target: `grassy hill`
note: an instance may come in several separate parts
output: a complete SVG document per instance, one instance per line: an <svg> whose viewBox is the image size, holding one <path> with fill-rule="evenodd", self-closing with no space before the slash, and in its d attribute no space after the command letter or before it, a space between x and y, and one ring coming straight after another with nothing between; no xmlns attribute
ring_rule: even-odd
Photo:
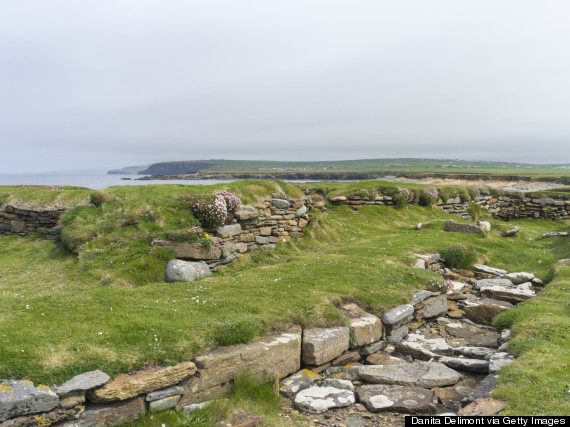
<svg viewBox="0 0 570 427"><path fill-rule="evenodd" d="M502 375L498 395L509 400L508 414L570 413L568 397L570 266L554 267L559 258L570 258L570 246L563 239L541 239L542 233L569 230L570 222L530 221L510 221L508 227L519 225L523 230L512 240L499 237L506 224L491 220L494 230L483 236L441 232L444 221L451 217L440 210L413 206L403 209L381 206L364 206L357 213L343 206L315 215L303 238L278 246L276 250L249 253L211 277L192 283L165 283L162 271L172 252L149 247L149 239L196 222L178 196L222 188L240 195L247 202L276 190L275 182L244 181L218 186L161 186L113 187L101 192L74 194L78 201L88 197L98 199L98 206L86 205L70 210L63 219L65 248L36 237L0 237L0 293L4 302L0 314L0 378L24 378L49 384L62 382L82 372L100 368L112 376L152 362L166 365L189 359L200 350L216 345L219 335L234 321L249 325L255 336L293 324L320 326L345 324L346 320L337 306L343 301L354 301L378 316L393 306L408 302L413 292L424 288L429 279L438 277L431 271L410 269L415 253L433 253L450 244L462 243L476 253L477 261L513 271L531 271L550 284L540 295L499 321L498 327L512 326L515 335L513 345L520 358ZM32 199L23 189L1 188L4 200ZM66 190L41 190L34 196L48 202L62 197ZM280 183L292 196L301 194L295 186ZM418 222L429 223L421 230L413 229ZM150 210L152 221L143 219Z"/></svg>

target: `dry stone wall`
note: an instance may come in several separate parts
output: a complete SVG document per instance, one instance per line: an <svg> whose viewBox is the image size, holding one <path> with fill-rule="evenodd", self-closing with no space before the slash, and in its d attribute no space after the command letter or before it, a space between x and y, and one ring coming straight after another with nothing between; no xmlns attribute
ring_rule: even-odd
<svg viewBox="0 0 570 427"><path fill-rule="evenodd" d="M16 208L10 204L0 208L0 236L16 234L23 236L37 232L43 234L45 238L50 240L59 241L61 232L61 228L58 224L61 216L64 212L63 210L36 211Z"/></svg>
<svg viewBox="0 0 570 427"><path fill-rule="evenodd" d="M570 200L556 200L548 198L540 198L530 195L529 196L513 194L509 196L488 196L476 197L474 201L484 208L488 209L494 218L506 220L517 219L541 219L560 220L570 218ZM367 205L394 205L393 197L387 196L379 196L372 200L353 195L348 196L336 196L328 199L334 205L347 205L355 209ZM440 199L437 203L437 207L449 213L455 214L465 219L470 219L471 217L467 212L468 202L462 202L458 197L447 199L445 203ZM415 205L415 201L410 203Z"/></svg>
<svg viewBox="0 0 570 427"><path fill-rule="evenodd" d="M211 230L213 246L206 246L199 243L184 243L161 240L155 240L152 245L166 247L172 249L175 253L176 258L180 260L204 262L209 266L210 270L215 271L219 266L231 263L243 254L257 249L261 247L273 249L278 242L288 242L292 237L301 236L310 219L310 208L324 209L324 200L319 196L310 197L299 199L292 199L282 194L275 193L269 198L258 203L254 206L244 205L236 212L232 223Z"/></svg>

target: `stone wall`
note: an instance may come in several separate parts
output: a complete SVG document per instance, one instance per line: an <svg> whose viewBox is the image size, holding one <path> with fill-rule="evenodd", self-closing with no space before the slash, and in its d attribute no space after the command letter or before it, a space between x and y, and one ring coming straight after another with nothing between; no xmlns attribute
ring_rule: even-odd
<svg viewBox="0 0 570 427"><path fill-rule="evenodd" d="M44 235L46 239L57 241L60 239L61 229L58 224L61 216L65 210L36 211L17 208L9 205L0 208L0 236L15 234L22 236L32 233L38 232Z"/></svg>
<svg viewBox="0 0 570 427"><path fill-rule="evenodd" d="M477 197L474 201L484 208L488 209L494 218L506 220L517 219L548 219L555 220L568 219L570 216L570 200L556 200L548 198L540 198L523 195L514 194L507 196L487 196ZM368 205L394 205L392 197L386 196L377 196L374 201L357 196L352 195L350 196L340 196L330 197L329 200L333 205L349 205L352 209L357 209L361 206ZM467 211L468 202L462 202L458 197L449 199L444 202L440 199L437 203L437 207L449 213L456 214L465 219L471 218ZM411 202L412 205L417 202Z"/></svg>
<svg viewBox="0 0 570 427"><path fill-rule="evenodd" d="M244 253L252 251L262 247L273 249L278 242L288 242L293 236L301 236L304 228L309 222L311 208L324 209L324 201L320 196L316 196L299 199L292 199L282 194L275 193L269 198L258 203L253 206L247 205L242 206L236 213L232 224L222 226L211 231L213 245L209 247L205 246L200 243L182 243L160 240L155 240L152 245L166 247L174 250L176 258L181 260L206 262L212 271L222 265L228 264L238 258Z"/></svg>

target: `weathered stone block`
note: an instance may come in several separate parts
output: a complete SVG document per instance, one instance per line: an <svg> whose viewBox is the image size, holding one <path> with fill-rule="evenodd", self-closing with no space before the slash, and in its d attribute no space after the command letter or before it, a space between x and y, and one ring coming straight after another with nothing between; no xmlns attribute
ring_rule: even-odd
<svg viewBox="0 0 570 427"><path fill-rule="evenodd" d="M381 339L383 334L383 326L381 320L377 317L363 310L355 304L348 304L343 306L343 310L348 314L350 326L353 328L355 336L355 343L357 347L373 343Z"/></svg>
<svg viewBox="0 0 570 427"><path fill-rule="evenodd" d="M202 402L222 393L229 389L231 381L244 371L248 371L256 377L274 379L277 375L284 377L300 369L301 341L301 331L299 327L289 333L268 337L261 341L247 344L243 344L217 349L195 358L195 362L199 369L199 374L182 382L181 386L185 388L185 393L178 405L178 408L194 403Z"/></svg>
<svg viewBox="0 0 570 427"><path fill-rule="evenodd" d="M91 391L87 395L89 400L96 403L103 403L129 399L136 396L171 386L180 382L196 373L196 365L191 362L184 362L177 365L163 368L156 368L139 372L131 375L125 374L120 375L102 387Z"/></svg>
<svg viewBox="0 0 570 427"><path fill-rule="evenodd" d="M180 260L170 260L167 264L165 271L165 277L167 282L187 282L195 280L202 277L207 277L211 275L211 272L208 266L205 262L192 262Z"/></svg>
<svg viewBox="0 0 570 427"><path fill-rule="evenodd" d="M63 426L67 427L86 426L116 426L139 419L146 412L144 398L140 397L126 402L117 402L109 404L99 405L88 405L85 410L78 419L64 423Z"/></svg>
<svg viewBox="0 0 570 427"><path fill-rule="evenodd" d="M271 202L274 207L278 209L286 209L290 207L290 203L289 201L284 199L279 199L275 198L271 200Z"/></svg>
<svg viewBox="0 0 570 427"><path fill-rule="evenodd" d="M335 327L331 328L319 328L305 329L303 332L302 357L303 363L311 365L321 365L339 356L349 348L349 328L345 327Z"/></svg>
<svg viewBox="0 0 570 427"><path fill-rule="evenodd" d="M446 312L448 310L448 306L447 299L446 295L437 296L428 298L421 303L415 307L415 311L414 315L416 319L432 318Z"/></svg>
<svg viewBox="0 0 570 427"><path fill-rule="evenodd" d="M31 381L27 381L8 380L0 383L0 422L4 421L10 418L23 415L50 411L58 405L59 401L57 394L48 387L41 385L35 388Z"/></svg>
<svg viewBox="0 0 570 427"><path fill-rule="evenodd" d="M382 323L393 328L395 328L409 321L414 311L413 306L409 304L405 304L392 309L383 315L382 319Z"/></svg>
<svg viewBox="0 0 570 427"><path fill-rule="evenodd" d="M217 228L216 231L219 236L223 238L230 238L241 233L242 229L240 224L230 224L232 225L228 225L222 226Z"/></svg>
<svg viewBox="0 0 570 427"><path fill-rule="evenodd" d="M443 231L450 232L459 232L475 234L483 234L483 230L479 227L474 225L461 223L457 223L457 222L452 220L448 220L445 224Z"/></svg>
<svg viewBox="0 0 570 427"><path fill-rule="evenodd" d="M175 408L180 400L182 395L174 395L158 400L151 401L149 404L149 410L153 412L163 411L163 410Z"/></svg>

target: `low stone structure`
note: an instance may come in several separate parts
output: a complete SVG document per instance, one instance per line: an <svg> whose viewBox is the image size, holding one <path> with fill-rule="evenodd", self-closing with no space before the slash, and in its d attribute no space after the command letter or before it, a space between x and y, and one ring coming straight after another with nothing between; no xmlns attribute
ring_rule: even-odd
<svg viewBox="0 0 570 427"><path fill-rule="evenodd" d="M59 218L66 211L62 209L56 210L37 210L21 209L8 204L0 208L0 236L15 234L23 236L33 233L42 233L46 239L60 241L61 229L59 225Z"/></svg>

